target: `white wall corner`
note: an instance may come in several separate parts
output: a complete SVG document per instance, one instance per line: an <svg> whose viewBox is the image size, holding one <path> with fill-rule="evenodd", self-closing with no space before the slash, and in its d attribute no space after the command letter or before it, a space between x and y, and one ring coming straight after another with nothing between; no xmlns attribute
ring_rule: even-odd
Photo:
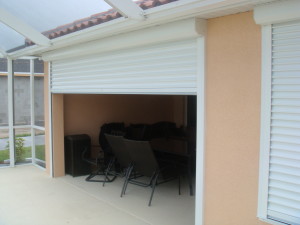
<svg viewBox="0 0 300 225"><path fill-rule="evenodd" d="M206 35L207 25L207 20L198 18L197 19L196 17L195 22L196 28L195 26L196 31L199 35L204 36Z"/></svg>
<svg viewBox="0 0 300 225"><path fill-rule="evenodd" d="M300 19L300 1L298 0L286 0L282 1L278 1L273 3L268 4L260 5L254 8L254 19L257 24L264 25L270 25L270 24L286 22L294 20Z"/></svg>

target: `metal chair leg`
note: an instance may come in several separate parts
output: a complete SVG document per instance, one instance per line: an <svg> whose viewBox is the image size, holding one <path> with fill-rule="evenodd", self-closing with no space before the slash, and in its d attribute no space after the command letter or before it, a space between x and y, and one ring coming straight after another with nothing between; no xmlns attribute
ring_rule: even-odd
<svg viewBox="0 0 300 225"><path fill-rule="evenodd" d="M193 196L193 191L192 176L192 171L191 171L192 169L191 162L192 164L191 157L189 157L188 168L188 178L189 182L190 196Z"/></svg>
<svg viewBox="0 0 300 225"><path fill-rule="evenodd" d="M105 179L104 177L103 187L104 187L106 182L111 180L108 178L109 171L110 173L111 168L113 165L115 161L115 158L114 158L112 159L111 159L107 168L105 172Z"/></svg>
<svg viewBox="0 0 300 225"><path fill-rule="evenodd" d="M122 198L123 194L124 196L128 185L131 174L133 170L133 166L132 166L129 171L127 179L125 180L123 192L121 196Z"/></svg>
<svg viewBox="0 0 300 225"><path fill-rule="evenodd" d="M153 182L152 180L152 184L151 187L152 185L152 190L150 198L148 205L150 208L152 200L154 192L156 186L159 173L158 172L155 176Z"/></svg>
<svg viewBox="0 0 300 225"><path fill-rule="evenodd" d="M125 195L125 188L127 188L127 184L133 168L133 166L131 165L127 168L126 173L125 179L122 189L120 198L121 197L124 195Z"/></svg>
<svg viewBox="0 0 300 225"><path fill-rule="evenodd" d="M179 195L181 195L181 183L180 174L178 174L178 185Z"/></svg>

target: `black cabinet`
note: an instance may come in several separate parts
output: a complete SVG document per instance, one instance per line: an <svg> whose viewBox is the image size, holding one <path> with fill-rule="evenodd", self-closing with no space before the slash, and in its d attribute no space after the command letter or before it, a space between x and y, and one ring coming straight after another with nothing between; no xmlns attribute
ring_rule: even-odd
<svg viewBox="0 0 300 225"><path fill-rule="evenodd" d="M87 149L87 155L91 154L90 153L91 145L91 140L89 136L85 134L81 134L77 135L71 135L65 136L65 170L66 174L69 174L73 176L73 177L85 175L89 174L91 170L90 166L87 162L83 161L82 156L83 152Z"/></svg>

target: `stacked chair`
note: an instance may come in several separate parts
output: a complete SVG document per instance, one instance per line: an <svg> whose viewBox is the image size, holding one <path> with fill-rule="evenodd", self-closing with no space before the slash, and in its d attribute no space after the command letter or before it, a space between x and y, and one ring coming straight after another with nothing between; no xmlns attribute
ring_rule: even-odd
<svg viewBox="0 0 300 225"><path fill-rule="evenodd" d="M129 171L132 167L132 160L129 152L125 146L123 136L117 135L105 134L105 136L109 144L114 155L114 157L112 157L108 167L107 168L105 172L105 180L109 180L109 176L111 175L124 177ZM116 167L116 163L118 163L118 168L114 168L112 167L114 166ZM104 180L103 185L104 186L106 182Z"/></svg>
<svg viewBox="0 0 300 225"><path fill-rule="evenodd" d="M124 143L130 154L132 161L132 165L127 172L126 177L122 190L121 197L125 194L127 187L128 183L144 187L148 187L150 186L152 190L148 204L148 206L151 206L153 196L156 185L164 183L172 180L178 177L179 194L180 192L180 178L178 175L177 167L171 164L161 163L157 160L150 145L149 141L140 141L124 139ZM147 177L150 179L147 183L139 181L140 176ZM134 175L133 172L134 170L139 176ZM159 182L158 178L162 178Z"/></svg>
<svg viewBox="0 0 300 225"><path fill-rule="evenodd" d="M83 156L84 161L90 161L90 163L98 168L90 174L86 179L87 181L102 182L103 186L107 183L114 181L118 177L125 177L121 192L121 197L125 195L128 185L136 185L144 187L151 187L150 198L148 202L148 206L151 206L152 201L155 189L157 185L173 180L178 178L178 189L180 195L180 174L183 173L181 163L184 167L185 163L176 159L171 159L168 157L154 153L149 141L153 138L168 138L174 136L182 137L183 133L181 129L177 129L175 123L169 122L160 122L152 125L142 124L132 124L126 128L124 123L108 123L103 125L100 130L99 138L99 142L102 152L102 156L92 160L90 160ZM96 179L97 175L101 175L102 179ZM190 183L190 193L192 193L191 182ZM192 176L188 173L189 178Z"/></svg>
<svg viewBox="0 0 300 225"><path fill-rule="evenodd" d="M101 126L99 134L99 142L100 146L96 146L99 150L96 158L91 158L86 154L86 150L82 155L82 160L97 168L86 178L86 181L93 182L104 182L102 183L110 182L114 181L116 177L115 175L107 174L107 168L111 168L113 166L112 163L114 163L113 159L115 157L107 140L104 134L124 135L126 132L125 124L123 123L106 123ZM100 177L98 176L102 177L98 179L95 177ZM104 176L104 179L102 178Z"/></svg>

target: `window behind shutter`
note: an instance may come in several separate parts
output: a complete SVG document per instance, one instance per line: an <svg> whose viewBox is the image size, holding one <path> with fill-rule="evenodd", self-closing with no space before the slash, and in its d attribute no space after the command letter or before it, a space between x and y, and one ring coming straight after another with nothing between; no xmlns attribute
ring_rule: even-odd
<svg viewBox="0 0 300 225"><path fill-rule="evenodd" d="M271 128L269 185L268 208L268 218L290 224L300 224L300 21L296 21L282 24L277 24L272 26L272 85Z"/></svg>

